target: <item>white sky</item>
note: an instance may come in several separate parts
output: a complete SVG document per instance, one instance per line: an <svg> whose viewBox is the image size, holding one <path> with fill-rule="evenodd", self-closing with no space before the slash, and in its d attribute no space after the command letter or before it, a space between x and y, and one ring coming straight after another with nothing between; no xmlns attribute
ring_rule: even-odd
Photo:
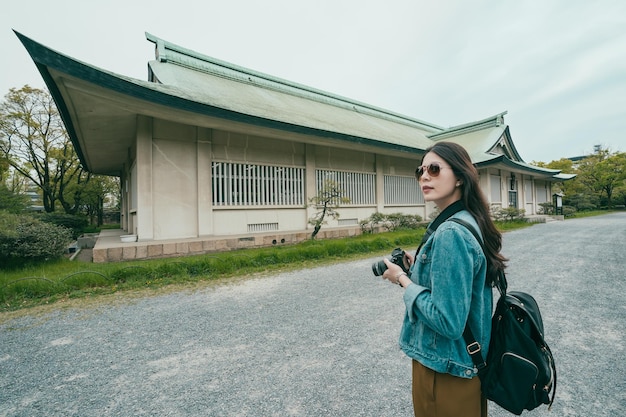
<svg viewBox="0 0 626 417"><path fill-rule="evenodd" d="M548 161L591 153L595 144L626 152L626 0L440 0L306 0L110 0L99 2L84 0L13 0L2 3L0 17L0 44L3 48L0 69L0 96L28 84L42 89L45 85L34 64L12 29L72 58L118 74L147 80L147 61L154 59L153 44L145 40L145 31L197 52L248 68L390 110L445 127L477 121L505 111L515 145L525 161Z"/></svg>

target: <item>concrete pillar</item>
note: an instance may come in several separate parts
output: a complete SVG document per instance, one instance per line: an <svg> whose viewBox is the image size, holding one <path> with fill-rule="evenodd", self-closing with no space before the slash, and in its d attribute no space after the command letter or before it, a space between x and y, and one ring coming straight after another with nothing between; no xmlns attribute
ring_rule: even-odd
<svg viewBox="0 0 626 417"><path fill-rule="evenodd" d="M309 229L308 221L316 212L316 208L309 206L310 199L316 196L316 179L315 173L316 169L315 152L315 145L311 144L306 144L305 147L305 203L307 207L306 211L305 228Z"/></svg>
<svg viewBox="0 0 626 417"><path fill-rule="evenodd" d="M152 240L154 237L153 222L153 196L152 149L152 118L139 115L137 122L136 153L137 175L136 181L137 187L137 204L134 223L139 240Z"/></svg>
<svg viewBox="0 0 626 417"><path fill-rule="evenodd" d="M199 127L197 139L197 180L198 188L197 192L198 198L198 236L205 236L214 234L212 204L212 130Z"/></svg>

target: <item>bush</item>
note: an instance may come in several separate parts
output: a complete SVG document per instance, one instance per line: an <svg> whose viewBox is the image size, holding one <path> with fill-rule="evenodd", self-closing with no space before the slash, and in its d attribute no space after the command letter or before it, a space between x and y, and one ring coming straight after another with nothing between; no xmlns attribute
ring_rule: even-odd
<svg viewBox="0 0 626 417"><path fill-rule="evenodd" d="M563 202L563 206L571 206L575 207L579 211L588 211L595 210L599 207L600 201L596 196L591 196L584 194L572 194L574 195L564 197Z"/></svg>
<svg viewBox="0 0 626 417"><path fill-rule="evenodd" d="M553 204L549 202L545 202L543 203L539 203L540 209L538 210L538 214L550 215L553 214L554 210Z"/></svg>
<svg viewBox="0 0 626 417"><path fill-rule="evenodd" d="M362 233L374 233L376 228L385 221L385 214L377 212L374 213L366 219L360 221L359 223L361 227Z"/></svg>
<svg viewBox="0 0 626 417"><path fill-rule="evenodd" d="M496 208L492 209L492 215L495 221L508 221L510 222L524 220L525 209L520 209L513 207L509 207L507 208Z"/></svg>
<svg viewBox="0 0 626 417"><path fill-rule="evenodd" d="M361 228L363 233L373 233L379 226L383 228L387 231L393 231L405 229L413 229L417 228L421 225L422 219L420 215L411 215L400 213L385 214L376 212L372 214L370 217L364 220L360 221Z"/></svg>
<svg viewBox="0 0 626 417"><path fill-rule="evenodd" d="M575 209L577 208L579 212L580 211L591 211L597 209L597 206L594 204L590 202L582 202L578 204L577 207L574 207Z"/></svg>
<svg viewBox="0 0 626 417"><path fill-rule="evenodd" d="M40 221L30 216L24 215L18 215L0 211L0 258L3 264L9 265L25 260L41 261L61 257L65 252L67 245L72 241L72 235L69 229Z"/></svg>
<svg viewBox="0 0 626 417"><path fill-rule="evenodd" d="M59 213L53 212L51 213L43 213L39 215L40 220L44 222L64 227L72 231L72 237L75 239L82 234L88 225L88 221L86 217L82 216Z"/></svg>
<svg viewBox="0 0 626 417"><path fill-rule="evenodd" d="M19 213L23 212L28 209L29 201L25 195L17 194L9 190L4 184L0 184L0 210L4 210L13 213Z"/></svg>
<svg viewBox="0 0 626 417"><path fill-rule="evenodd" d="M575 207L571 206L563 206L562 208L562 212L565 217L570 217L574 216L577 211L577 210Z"/></svg>
<svg viewBox="0 0 626 417"><path fill-rule="evenodd" d="M418 215L410 215L399 213L393 213L386 216L387 221L384 227L389 231L392 231L404 229L413 229L418 227L423 219Z"/></svg>

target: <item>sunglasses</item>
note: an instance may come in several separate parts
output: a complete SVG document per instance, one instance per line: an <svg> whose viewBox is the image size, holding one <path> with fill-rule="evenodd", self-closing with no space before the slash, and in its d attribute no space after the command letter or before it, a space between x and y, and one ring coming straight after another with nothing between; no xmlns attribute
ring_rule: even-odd
<svg viewBox="0 0 626 417"><path fill-rule="evenodd" d="M428 165L419 166L416 170L415 174L417 179L419 180L421 178L425 171L427 171L430 177L435 177L439 176L441 169L446 169L444 168L452 169L449 167L443 167L436 163L432 163Z"/></svg>

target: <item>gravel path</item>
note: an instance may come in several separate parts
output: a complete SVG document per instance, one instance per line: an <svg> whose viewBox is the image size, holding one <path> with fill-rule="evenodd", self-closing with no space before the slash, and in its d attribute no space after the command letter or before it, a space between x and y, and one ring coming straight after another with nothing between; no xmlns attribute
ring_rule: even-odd
<svg viewBox="0 0 626 417"><path fill-rule="evenodd" d="M410 392L410 362L396 347L402 311L401 290L371 275L370 266L378 257L221 285L82 308L60 308L49 313L4 320L0 326L0 416L377 416L412 416ZM556 358L559 380L556 403L550 413L545 406L528 414L536 416L626 416L626 312L625 295L626 212L597 217L542 224L505 234L504 253L510 258L508 274L510 289L527 291L535 296L542 310L547 338ZM511 415L491 404L489 416L502 417Z"/></svg>

